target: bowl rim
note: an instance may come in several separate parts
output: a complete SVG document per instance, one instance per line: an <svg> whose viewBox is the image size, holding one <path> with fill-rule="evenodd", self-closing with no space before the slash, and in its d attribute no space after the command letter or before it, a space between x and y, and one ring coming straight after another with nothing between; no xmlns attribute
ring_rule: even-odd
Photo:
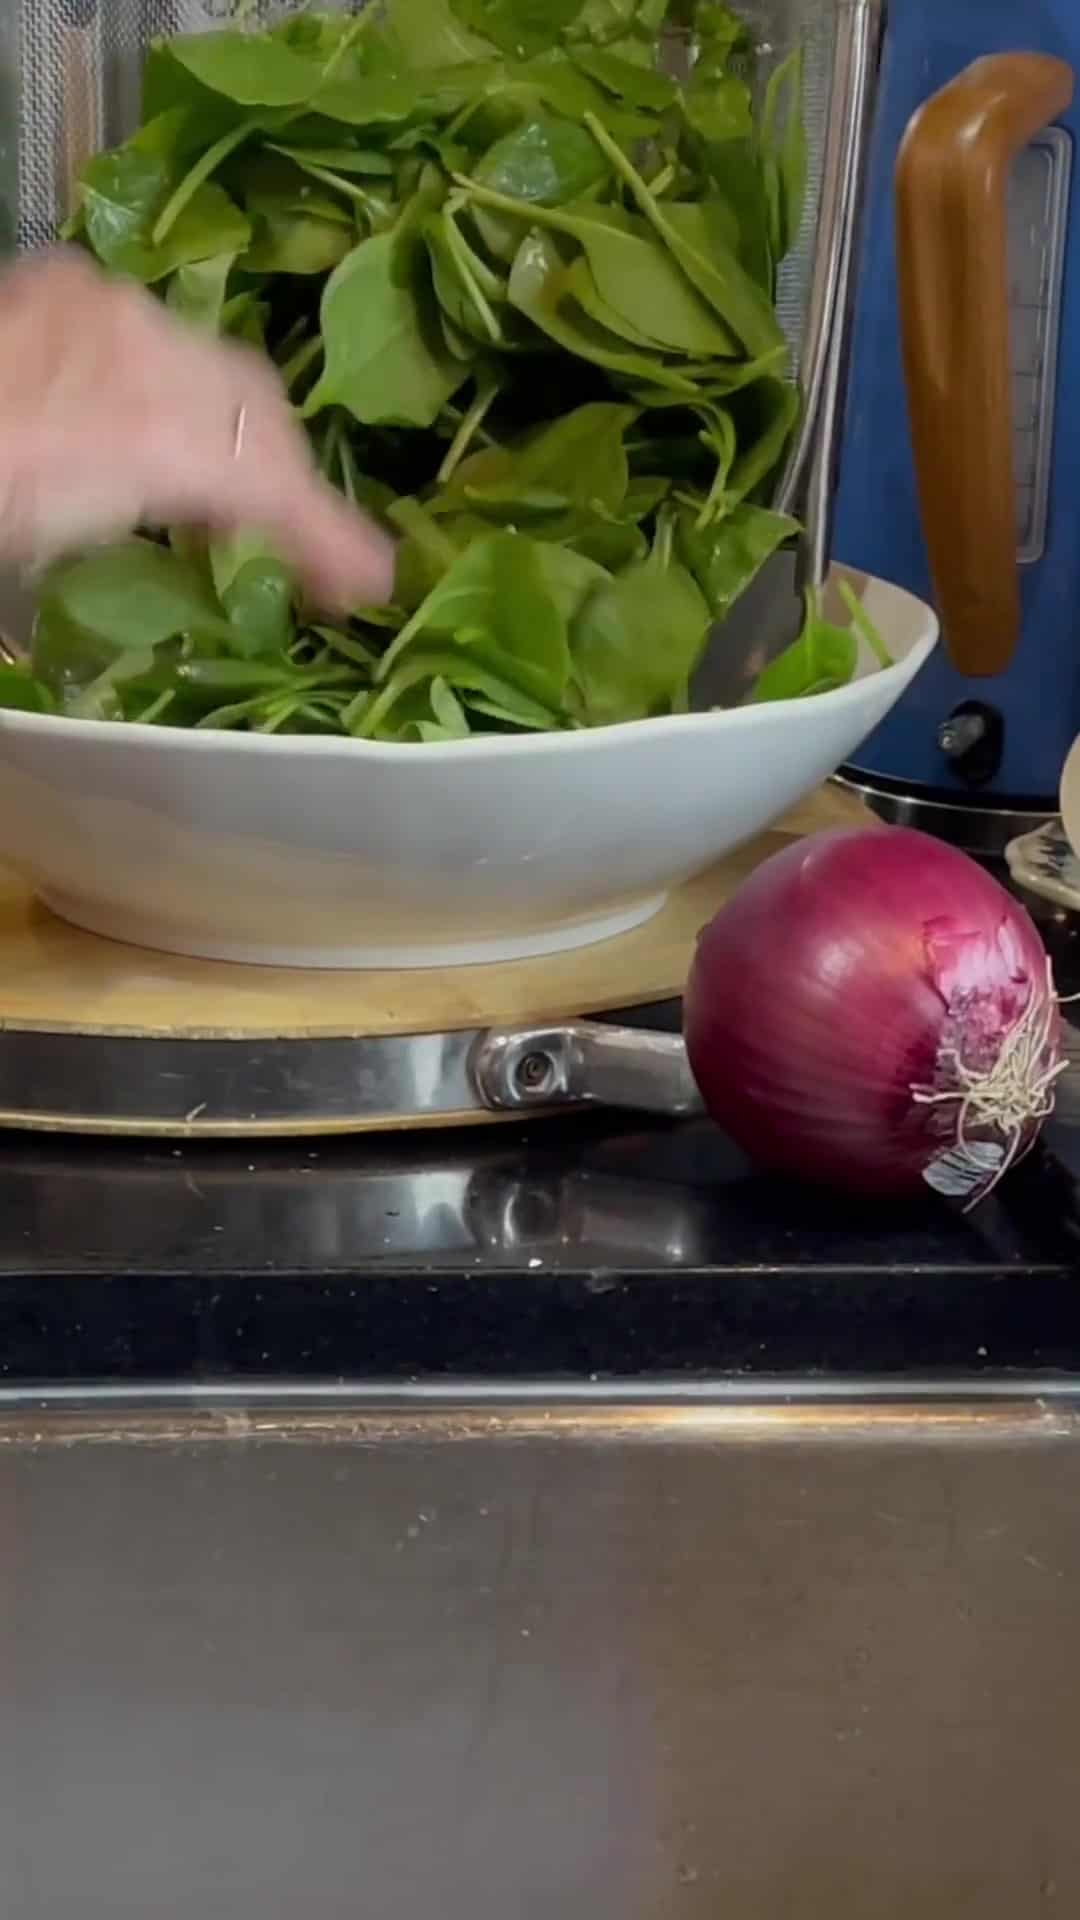
<svg viewBox="0 0 1080 1920"><path fill-rule="evenodd" d="M933 608L906 589L872 575L862 575L868 585L884 588L918 612L921 632L900 659L828 692L730 708L712 708L573 730L472 735L459 740L418 743L370 740L344 735L264 734L221 729L193 729L114 720L90 720L63 714L44 714L16 708L0 708L0 732L75 735L103 746L130 743L131 747L213 752L291 754L308 758L343 757L415 762L421 757L425 765L468 759L487 760L617 748L631 739L643 741L716 730L767 726L777 712L835 711L863 704L872 688L884 690L913 678L939 642L940 624Z"/></svg>

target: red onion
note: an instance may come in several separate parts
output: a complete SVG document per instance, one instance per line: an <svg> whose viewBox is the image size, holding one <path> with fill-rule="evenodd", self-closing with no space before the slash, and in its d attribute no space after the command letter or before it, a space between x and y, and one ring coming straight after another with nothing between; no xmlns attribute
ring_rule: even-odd
<svg viewBox="0 0 1080 1920"><path fill-rule="evenodd" d="M758 868L700 937L685 996L685 1035L689 1058L709 1114L757 1161L804 1178L879 1194L914 1191L921 1182L974 1204L1033 1143L1053 1104L1055 1080L1063 1069L1060 1019L1048 957L1031 919L999 883L966 856L916 831L873 828L825 832L793 844Z"/></svg>

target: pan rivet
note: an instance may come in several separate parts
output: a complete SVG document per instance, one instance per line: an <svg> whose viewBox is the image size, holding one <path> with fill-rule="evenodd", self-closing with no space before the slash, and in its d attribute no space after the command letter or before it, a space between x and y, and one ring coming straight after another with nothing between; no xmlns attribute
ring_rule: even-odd
<svg viewBox="0 0 1080 1920"><path fill-rule="evenodd" d="M547 1091L553 1083L555 1076L555 1066L549 1054L539 1051L534 1051L523 1056L517 1068L515 1079L520 1090L531 1094Z"/></svg>

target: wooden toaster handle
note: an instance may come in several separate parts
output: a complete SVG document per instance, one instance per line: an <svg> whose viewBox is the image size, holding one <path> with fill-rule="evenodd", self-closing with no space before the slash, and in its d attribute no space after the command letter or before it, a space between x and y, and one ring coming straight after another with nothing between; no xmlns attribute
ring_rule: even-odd
<svg viewBox="0 0 1080 1920"><path fill-rule="evenodd" d="M1074 72L1060 59L1018 52L981 58L928 100L913 117L902 141L896 168L896 239L901 336L921 518L945 642L955 666L967 676L994 675L1008 666L1020 636L1020 611L1011 402L1007 228L1007 192L1011 162L1036 134L1066 111L1073 96Z"/></svg>

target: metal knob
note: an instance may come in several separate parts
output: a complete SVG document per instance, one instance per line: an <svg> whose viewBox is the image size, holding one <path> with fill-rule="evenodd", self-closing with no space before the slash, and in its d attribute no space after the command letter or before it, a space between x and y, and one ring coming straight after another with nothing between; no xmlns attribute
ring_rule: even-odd
<svg viewBox="0 0 1080 1920"><path fill-rule="evenodd" d="M951 774L969 787L974 788L990 784L1000 768L1004 749L1004 720L999 711L987 702L965 701L956 707L939 725L936 736L938 748L949 763Z"/></svg>
<svg viewBox="0 0 1080 1920"><path fill-rule="evenodd" d="M984 718L976 712L966 713L958 712L940 724L937 736L938 744L942 752L951 759L958 759L980 743L986 736L986 724Z"/></svg>

